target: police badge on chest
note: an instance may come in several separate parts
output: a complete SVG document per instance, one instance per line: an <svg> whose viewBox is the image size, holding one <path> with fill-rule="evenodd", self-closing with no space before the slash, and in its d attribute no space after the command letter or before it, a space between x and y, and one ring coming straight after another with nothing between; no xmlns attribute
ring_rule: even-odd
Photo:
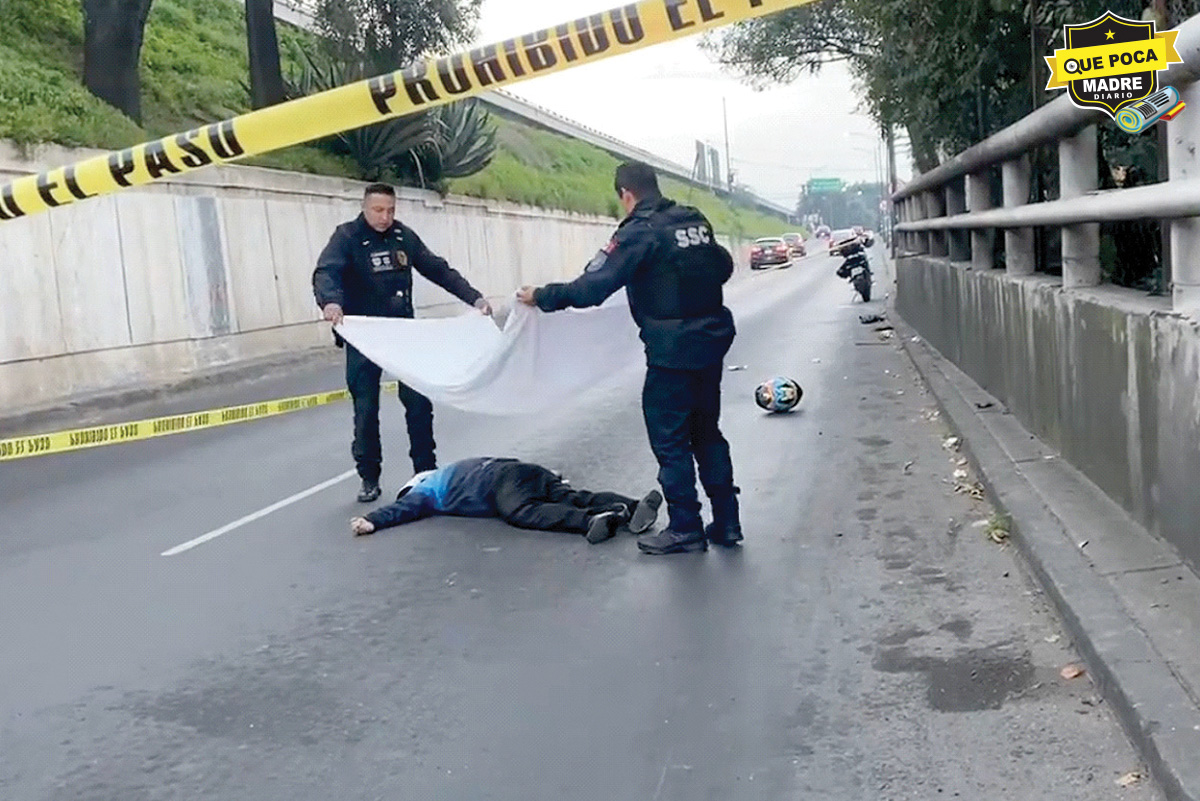
<svg viewBox="0 0 1200 801"><path fill-rule="evenodd" d="M372 272L376 273L392 271L403 269L408 267L408 257L406 251L379 251L371 253L369 257Z"/></svg>

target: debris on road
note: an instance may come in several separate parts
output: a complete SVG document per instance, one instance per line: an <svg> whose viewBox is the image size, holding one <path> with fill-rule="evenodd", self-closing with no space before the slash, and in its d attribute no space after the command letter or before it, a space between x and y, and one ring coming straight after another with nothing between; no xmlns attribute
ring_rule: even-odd
<svg viewBox="0 0 1200 801"><path fill-rule="evenodd" d="M1115 783L1122 788L1126 788L1138 783L1144 778L1140 771L1133 771L1128 773L1127 773L1115 780Z"/></svg>
<svg viewBox="0 0 1200 801"><path fill-rule="evenodd" d="M1007 542L1011 535L1011 521L1005 516L997 514L991 517L986 523L986 532L989 539L996 544L1003 544Z"/></svg>
<svg viewBox="0 0 1200 801"><path fill-rule="evenodd" d="M859 318L862 324L866 325L883 322L887 319L884 315L874 314L876 315L860 315Z"/></svg>
<svg viewBox="0 0 1200 801"><path fill-rule="evenodd" d="M1063 668L1060 673L1063 679L1069 680L1073 680L1078 678L1084 676L1086 671L1080 666L1075 664L1071 664Z"/></svg>
<svg viewBox="0 0 1200 801"><path fill-rule="evenodd" d="M960 482L955 485L954 491L958 494L964 494L968 495L976 500L984 501L985 495L983 486L978 481L971 484Z"/></svg>

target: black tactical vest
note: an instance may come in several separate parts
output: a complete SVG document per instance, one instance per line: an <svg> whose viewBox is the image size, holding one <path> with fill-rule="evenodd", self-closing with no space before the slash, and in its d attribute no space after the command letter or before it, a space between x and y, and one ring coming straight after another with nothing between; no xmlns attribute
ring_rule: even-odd
<svg viewBox="0 0 1200 801"><path fill-rule="evenodd" d="M674 320L707 317L721 314L723 307L722 286L728 275L727 257L715 239L711 226L696 209L673 205L648 216L647 221L656 239L655 255L652 261L636 275L628 288L631 305L636 314L655 320Z"/></svg>

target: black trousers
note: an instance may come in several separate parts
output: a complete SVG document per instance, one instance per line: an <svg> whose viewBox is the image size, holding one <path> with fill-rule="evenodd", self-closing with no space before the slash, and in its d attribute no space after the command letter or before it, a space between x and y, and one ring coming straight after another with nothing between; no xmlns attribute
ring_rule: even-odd
<svg viewBox="0 0 1200 801"><path fill-rule="evenodd" d="M498 468L494 492L494 501L498 516L510 525L528 529L586 533L590 517L600 512L615 511L621 504L632 510L636 503L634 499L614 493L604 492L595 493L572 488L552 472L536 464L516 462Z"/></svg>
<svg viewBox="0 0 1200 801"><path fill-rule="evenodd" d="M703 529L696 483L698 466L700 480L713 505L714 513L721 514L727 506L736 502L730 448L719 428L723 364L719 363L700 370L679 370L648 366L643 393L643 409L649 441L659 465L659 478L668 507L670 527L677 532L688 533Z"/></svg>
<svg viewBox="0 0 1200 801"><path fill-rule="evenodd" d="M382 457L379 423L381 369L350 344L346 342L346 381L354 404L354 436L352 452L359 476L364 479L378 482L381 473ZM414 472L436 469L435 444L433 433L433 408L428 398L401 383L399 389L399 397L404 406Z"/></svg>

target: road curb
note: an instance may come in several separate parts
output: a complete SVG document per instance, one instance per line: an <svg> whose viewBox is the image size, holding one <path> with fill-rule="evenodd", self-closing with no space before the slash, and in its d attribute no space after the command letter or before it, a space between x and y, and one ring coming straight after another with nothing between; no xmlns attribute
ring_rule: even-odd
<svg viewBox="0 0 1200 801"><path fill-rule="evenodd" d="M334 365L343 358L340 351L328 346L320 346L282 354L237 361L205 369L174 380L140 384L112 390L84 394L62 400L50 405L0 414L0 429L4 436L25 436L66 426L77 427L87 425L137 404L142 404L217 386L259 380L300 368L328 363Z"/></svg>
<svg viewBox="0 0 1200 801"><path fill-rule="evenodd" d="M986 425L968 397L985 395L984 391L942 357L892 311L891 316L905 350L932 393L948 424L963 441L962 447L994 504L1012 520L1012 539L1046 593L1053 601L1100 691L1113 708L1157 784L1171 801L1200 801L1200 711L1148 634L1127 610L1106 578L1096 573L1077 544L1087 541L1087 533L1076 531L1046 506L1027 478Z"/></svg>

